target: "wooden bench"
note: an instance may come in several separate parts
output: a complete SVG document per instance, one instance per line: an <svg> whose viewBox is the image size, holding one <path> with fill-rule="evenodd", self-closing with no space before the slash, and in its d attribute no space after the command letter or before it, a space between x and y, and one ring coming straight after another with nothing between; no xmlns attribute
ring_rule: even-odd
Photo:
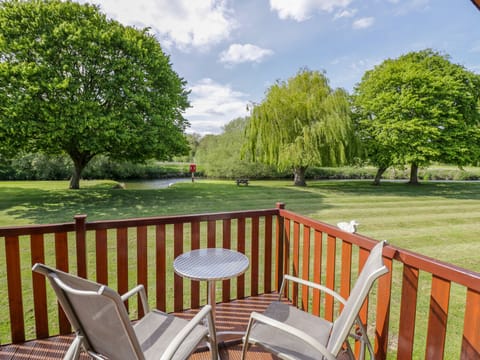
<svg viewBox="0 0 480 360"><path fill-rule="evenodd" d="M236 183L238 187L240 185L242 184L248 186L249 182L249 180L247 179L236 179Z"/></svg>

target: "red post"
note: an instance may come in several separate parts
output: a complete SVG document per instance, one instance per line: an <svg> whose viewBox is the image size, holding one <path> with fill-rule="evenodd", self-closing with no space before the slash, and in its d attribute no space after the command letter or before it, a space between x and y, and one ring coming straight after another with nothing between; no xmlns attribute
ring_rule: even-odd
<svg viewBox="0 0 480 360"><path fill-rule="evenodd" d="M196 164L190 164L190 167L189 168L191 173L192 179L192 184L194 181L194 174L196 171Z"/></svg>
<svg viewBox="0 0 480 360"><path fill-rule="evenodd" d="M284 268L283 270L284 254L284 218L277 214L276 223L276 268L275 272L276 290L279 291L283 280ZM276 204L276 208L280 210L285 208L285 204L280 202Z"/></svg>
<svg viewBox="0 0 480 360"><path fill-rule="evenodd" d="M86 221L87 215L74 215L75 225L76 242L77 260L77 272L78 276L85 278L87 277L87 271L86 248Z"/></svg>

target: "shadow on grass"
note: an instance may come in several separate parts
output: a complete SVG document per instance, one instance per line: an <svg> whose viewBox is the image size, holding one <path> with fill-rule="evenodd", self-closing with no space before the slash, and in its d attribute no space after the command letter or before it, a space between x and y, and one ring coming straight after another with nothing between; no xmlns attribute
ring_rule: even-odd
<svg viewBox="0 0 480 360"><path fill-rule="evenodd" d="M329 207L323 199L330 194L368 196L443 197L447 198L480 200L480 183L429 183L413 186L402 183L390 183L386 182L379 186L373 186L370 181L312 181L304 188L285 186L285 182L281 183L272 181L243 187L228 183L180 183L170 188L143 190L129 190L98 188L88 188L77 190L60 190L30 189L11 187L0 187L0 211L5 218L0 223L7 225L22 224L36 224L70 222L76 214L87 214L89 221L108 219L117 219L152 216L173 215L274 208L277 202L284 202L288 209L308 215L314 207L325 209Z"/></svg>
<svg viewBox="0 0 480 360"><path fill-rule="evenodd" d="M373 185L372 180L365 181L313 181L309 183L309 187L313 189L322 189L320 190L352 195L356 194L360 196L366 195L371 196L400 196L413 197L417 196L428 197L442 197L452 199L465 199L480 200L480 182L424 182L417 185L411 185L405 182L398 181L392 182L383 182L378 186Z"/></svg>
<svg viewBox="0 0 480 360"><path fill-rule="evenodd" d="M13 187L0 187L0 211L19 224L37 224L71 222L75 214L87 214L89 221L108 219L117 219L152 216L189 214L271 208L275 207L276 202L284 202L292 205L298 202L312 201L321 202L323 195L299 191L292 187L256 186L240 187L228 184L191 184L187 183L164 189L136 190L103 189L57 190L27 189L20 189Z"/></svg>

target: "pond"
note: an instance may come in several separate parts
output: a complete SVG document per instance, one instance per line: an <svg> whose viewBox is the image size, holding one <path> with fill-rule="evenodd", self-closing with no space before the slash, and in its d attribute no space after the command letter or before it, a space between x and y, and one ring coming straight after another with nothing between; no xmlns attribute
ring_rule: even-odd
<svg viewBox="0 0 480 360"><path fill-rule="evenodd" d="M164 179L142 180L134 180L124 181L126 189L141 190L157 189L166 188L172 184L180 182L190 182L192 178L171 178L169 179Z"/></svg>

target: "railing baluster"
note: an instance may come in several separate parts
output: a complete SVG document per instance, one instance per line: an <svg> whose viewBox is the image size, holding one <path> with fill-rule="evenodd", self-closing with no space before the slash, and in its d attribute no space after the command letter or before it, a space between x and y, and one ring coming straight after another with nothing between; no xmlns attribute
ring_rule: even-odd
<svg viewBox="0 0 480 360"><path fill-rule="evenodd" d="M33 298L35 319L35 329L37 338L43 338L48 337L49 333L48 326L48 319L46 295L46 283L45 276L37 273L32 273ZM31 237L31 262L32 266L36 263L45 263L44 246L44 238L43 234L33 234Z"/></svg>
<svg viewBox="0 0 480 360"><path fill-rule="evenodd" d="M375 347L375 359L387 359L389 326L390 317L391 295L393 271L392 260L384 257L384 264L389 269L388 273L381 277L378 281L377 307L376 318Z"/></svg>
<svg viewBox="0 0 480 360"><path fill-rule="evenodd" d="M300 276L299 262L300 244L299 238L300 236L300 225L298 222L294 222L293 231L293 250L292 267L293 265L292 274L293 276L298 277ZM292 283L292 301L293 305L298 306L298 283Z"/></svg>
<svg viewBox="0 0 480 360"><path fill-rule="evenodd" d="M107 239L107 229L99 229L95 231L96 240L96 252L95 256L96 264L96 281L102 284L108 285L108 257L107 252L108 254Z"/></svg>
<svg viewBox="0 0 480 360"><path fill-rule="evenodd" d="M315 283L321 284L322 266L322 242L323 234L321 231L315 230L314 235L314 250L313 279ZM313 292L313 302L312 306L313 308L312 313L318 316L320 315L321 297L321 291L314 289Z"/></svg>
<svg viewBox="0 0 480 360"><path fill-rule="evenodd" d="M56 268L60 270L65 272L69 272L68 243L68 237L67 233L55 233L55 254ZM58 312L59 326L59 330L60 334L66 334L71 333L71 326L69 321L65 313L57 302Z"/></svg>
<svg viewBox="0 0 480 360"><path fill-rule="evenodd" d="M464 318L464 326L461 353L461 360L480 359L480 292L467 288L466 304Z"/></svg>
<svg viewBox="0 0 480 360"><path fill-rule="evenodd" d="M366 328L368 316L368 306L369 298L367 297L364 302L359 312L359 316L360 320L365 327ZM361 270L362 270L369 255L369 251L363 248L359 248L359 268L358 273L360 274ZM355 344L355 353L358 355L360 352L360 343L358 340Z"/></svg>
<svg viewBox="0 0 480 360"><path fill-rule="evenodd" d="M19 238L18 236L7 236L5 239L5 251L7 270L7 281L11 327L12 342L21 342L25 341L25 333L23 309L22 289L22 285L20 261Z"/></svg>
<svg viewBox="0 0 480 360"><path fill-rule="evenodd" d="M216 220L209 220L207 223L207 247L210 248L216 248Z"/></svg>
<svg viewBox="0 0 480 360"><path fill-rule="evenodd" d="M86 244L86 221L87 215L77 215L74 217L75 221L76 245L77 270L77 275L84 278L87 278L87 258L86 253L87 255Z"/></svg>
<svg viewBox="0 0 480 360"><path fill-rule="evenodd" d="M283 258L284 262L283 267L285 275L286 274L291 274L292 268L291 270L290 263L290 256L291 234L291 224L290 220L285 219L284 228L285 231L283 247ZM289 289L286 285L284 292L285 290L285 295L288 299L289 297ZM282 274L282 278L283 280L283 276Z"/></svg>
<svg viewBox="0 0 480 360"><path fill-rule="evenodd" d="M166 277L166 228L165 224L160 224L156 226L156 256L155 254L156 262L156 308L162 311L166 311L166 298L167 294ZM192 232L194 227L192 223Z"/></svg>
<svg viewBox="0 0 480 360"><path fill-rule="evenodd" d="M280 216L276 216L276 230L275 253L275 259L276 263L275 272L275 287L277 291L280 291L283 275L286 270L285 266L284 268L285 261L284 259L285 255L284 251L285 247L284 243L286 238L286 233L285 224L286 220ZM276 206L277 209L284 209L285 205L282 203L277 203Z"/></svg>
<svg viewBox="0 0 480 360"><path fill-rule="evenodd" d="M305 280L310 280L310 234L311 230L309 226L303 226L303 242L302 277ZM308 311L309 305L309 290L307 286L302 286L302 308Z"/></svg>
<svg viewBox="0 0 480 360"><path fill-rule="evenodd" d="M191 224L191 250L195 250L200 248L200 221L193 221ZM200 283L197 281L191 281L190 287L191 289L191 308L200 308Z"/></svg>
<svg viewBox="0 0 480 360"><path fill-rule="evenodd" d="M245 255L245 230L246 232L245 225L245 218L242 217L237 220L237 250ZM245 296L245 275L243 274L237 278L237 298L242 300Z"/></svg>
<svg viewBox="0 0 480 360"><path fill-rule="evenodd" d="M341 275L340 294L343 298L348 299L350 293L351 287L352 256L352 245L342 240L342 250L341 259L342 257L341 266ZM343 304L340 304L340 309L343 309Z"/></svg>
<svg viewBox="0 0 480 360"><path fill-rule="evenodd" d="M222 224L223 236L222 243L222 247L226 249L231 249L231 220L229 219L224 219ZM231 283L230 279L229 279L222 281L222 302L226 302L230 301L231 297Z"/></svg>
<svg viewBox="0 0 480 360"><path fill-rule="evenodd" d="M183 310L183 294L184 296L183 287L183 278L175 273L174 276L174 311L178 312ZM184 239L183 228L183 223L174 223L174 259L183 253L183 243Z"/></svg>
<svg viewBox="0 0 480 360"><path fill-rule="evenodd" d="M251 223L251 250L250 254L251 254L250 260L251 266L251 279L250 284L251 292L251 296L254 296L258 295L259 265L259 220L258 216L253 216Z"/></svg>
<svg viewBox="0 0 480 360"><path fill-rule="evenodd" d="M401 299L400 318L397 359L400 360L407 360L412 358L414 342L415 319L416 313L419 275L419 270L409 265L404 265L403 271L402 292Z"/></svg>
<svg viewBox="0 0 480 360"><path fill-rule="evenodd" d="M148 263L147 240L147 226L138 226L137 229L137 284L143 284L148 297ZM138 295L138 302L137 300L139 318L144 317L144 310L141 304L140 295Z"/></svg>
<svg viewBox="0 0 480 360"><path fill-rule="evenodd" d="M129 290L128 269L128 228L123 227L117 229L117 290L120 294L124 294ZM126 301L125 304L128 310L129 305L129 301Z"/></svg>
<svg viewBox="0 0 480 360"><path fill-rule="evenodd" d="M272 242L273 238L272 229L272 216L268 214L265 218L264 245L265 243L264 264L264 292L268 293L272 291Z"/></svg>
<svg viewBox="0 0 480 360"><path fill-rule="evenodd" d="M327 261L326 286L331 289L335 291L335 279L336 257L336 238L328 234L327 241ZM334 298L330 295L325 295L325 318L329 321L333 321L334 317Z"/></svg>
<svg viewBox="0 0 480 360"><path fill-rule="evenodd" d="M443 359L445 344L447 325L448 312L451 282L450 282L436 276L432 276L432 282L429 317L427 336L426 355L426 359L439 360Z"/></svg>

